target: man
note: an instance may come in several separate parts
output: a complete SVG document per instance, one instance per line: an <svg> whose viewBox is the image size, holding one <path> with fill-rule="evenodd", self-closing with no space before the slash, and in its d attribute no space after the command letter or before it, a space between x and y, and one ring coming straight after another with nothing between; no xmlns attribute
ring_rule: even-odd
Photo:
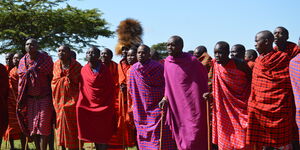
<svg viewBox="0 0 300 150"><path fill-rule="evenodd" d="M59 60L54 63L53 72L53 78L51 84L52 89L53 103L56 113L56 134L57 144L63 148L74 149L79 149L79 144L77 131L76 112L76 104L78 100L79 91L79 87L80 71L82 67L75 59L71 58L71 51L69 47L63 45L58 48L58 56Z"/></svg>
<svg viewBox="0 0 300 150"><path fill-rule="evenodd" d="M53 107L51 95L51 83L53 67L53 63L51 57L43 53L38 51L38 43L35 39L31 39L27 40L25 44L25 49L27 53L20 61L18 69L19 78L18 91L17 111L17 115L22 132L27 136L33 136L37 150L46 150L47 142L49 134L50 136L52 125L51 127L51 122L53 118Z"/></svg>
<svg viewBox="0 0 300 150"><path fill-rule="evenodd" d="M0 146L2 142L2 137L4 134L7 128L8 122L7 100L9 87L8 82L8 74L5 66L1 64L0 65L0 84L1 82L0 91Z"/></svg>
<svg viewBox="0 0 300 150"><path fill-rule="evenodd" d="M20 59L24 56L23 55L22 53L16 53L13 57L13 66L15 66L16 67L12 68L9 74L9 84L10 90L9 88L8 105L8 119L9 117L8 123L8 127L6 131L5 138L4 136L5 139L10 141L11 150L12 149L14 149L14 140L21 139L22 148L25 148L25 139L21 133L16 114L16 105L18 94L18 83L19 77L18 72L17 72Z"/></svg>
<svg viewBox="0 0 300 150"><path fill-rule="evenodd" d="M283 27L280 26L276 28L273 33L275 40L274 38L274 43L277 45L273 48L277 51L281 51L287 53L290 58L291 59L295 57L300 51L299 47L294 43L286 40L290 39L289 38L289 33L287 29Z"/></svg>
<svg viewBox="0 0 300 150"><path fill-rule="evenodd" d="M205 46L199 45L201 46L196 47L193 53L194 56L206 67L208 74L208 83L209 91L213 90L212 89L212 80L213 72L211 67L212 65L212 59L207 52L207 50Z"/></svg>
<svg viewBox="0 0 300 150"><path fill-rule="evenodd" d="M255 41L255 47L260 55L257 59L253 70L252 81L252 87L248 105L248 117L247 142L250 146L255 146L256 149L268 148L272 147L277 149L291 149L291 144L295 137L294 128L296 124L294 111L295 112L293 96L288 67L290 58L287 53L280 51L276 51L273 49L274 35L269 31L265 30L256 34Z"/></svg>
<svg viewBox="0 0 300 150"><path fill-rule="evenodd" d="M246 137L245 139L247 124L247 105L250 92L251 78L251 70L243 60L235 58L229 60L229 44L223 41L219 41L215 46L214 51L215 56L215 60L213 60L213 94L213 120L212 124L213 130L213 143L217 145L219 149L246 149ZM207 96L204 97L208 98Z"/></svg>
<svg viewBox="0 0 300 150"><path fill-rule="evenodd" d="M116 130L109 143L109 149L122 149L123 147L127 147L128 145L133 146L128 143L128 136L125 132L127 131L124 125L122 113L120 113L121 108L122 108L120 104L121 102L118 98L119 91L118 74L118 64L113 61L112 60L113 56L113 52L110 49L106 48L101 51L100 58L101 62L108 67L109 70L112 76L114 85L115 85L115 90L114 105L116 113L115 121L118 125L118 127Z"/></svg>
<svg viewBox="0 0 300 150"><path fill-rule="evenodd" d="M245 60L250 68L252 70L253 70L255 63L255 61L258 56L257 52L255 50L251 49L249 49L248 51L247 49L245 56Z"/></svg>
<svg viewBox="0 0 300 150"><path fill-rule="evenodd" d="M12 68L14 67L13 60L14 53L10 52L6 54L5 57L6 62L6 66L5 66L8 73L9 73Z"/></svg>
<svg viewBox="0 0 300 150"><path fill-rule="evenodd" d="M242 60L244 60L245 56L245 51L246 51L245 47L241 44L235 44L237 45L233 45L230 51L230 54L231 58L236 58Z"/></svg>
<svg viewBox="0 0 300 150"><path fill-rule="evenodd" d="M205 46L199 45L201 46L196 47L193 53L193 54L207 69L207 71L209 71L211 67L211 61L212 59L207 52L207 50Z"/></svg>
<svg viewBox="0 0 300 150"><path fill-rule="evenodd" d="M187 53L183 53L182 50L184 45L182 37L177 36L173 36L168 39L167 46L169 56L165 60L164 69L165 85L165 98L161 101L161 105L168 102L167 113L167 123L170 127L175 138L177 145L178 149L187 150L197 150L201 149L205 150L208 149L208 140L206 110L206 101L202 97L203 93L208 92L208 81L207 72L205 68L196 58L191 55Z"/></svg>
<svg viewBox="0 0 300 150"><path fill-rule="evenodd" d="M112 51L110 49L106 48L105 48L101 51L100 58L101 62L107 66L107 67L111 73L113 79L113 83L114 83L116 87L114 88L118 89L117 85L118 86L119 85L118 82L118 64L116 62L112 61L113 55Z"/></svg>
<svg viewBox="0 0 300 150"><path fill-rule="evenodd" d="M289 71L292 85L293 89L294 96L296 108L296 122L298 126L299 140L300 142L300 81L299 83L300 79L300 54L299 54L291 60L289 66Z"/></svg>
<svg viewBox="0 0 300 150"><path fill-rule="evenodd" d="M173 141L171 132L168 126L163 122L164 118L161 118L161 110L158 105L160 101L164 95L164 85L163 66L159 63L150 59L150 48L145 45L140 45L137 50L137 56L138 62L133 65L130 70L128 83L129 91L133 101L133 107L134 121L137 131L137 137L139 149L160 149L167 150L176 149L175 141ZM161 123L163 127L161 130ZM162 134L162 137L159 135Z"/></svg>
<svg viewBox="0 0 300 150"><path fill-rule="evenodd" d="M78 136L80 140L91 142L94 142L97 150L105 150L110 139L113 133L114 127L114 104L113 100L115 93L114 85L112 79L111 75L107 67L101 63L99 59L100 55L100 51L97 47L93 47L88 50L86 54L86 58L88 62L81 70L81 75L79 85L79 96L78 101L76 106L76 110L78 130Z"/></svg>

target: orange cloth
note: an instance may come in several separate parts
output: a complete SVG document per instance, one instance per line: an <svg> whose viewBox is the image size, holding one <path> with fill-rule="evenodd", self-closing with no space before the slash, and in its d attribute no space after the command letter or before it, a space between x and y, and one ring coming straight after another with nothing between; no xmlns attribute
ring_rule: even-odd
<svg viewBox="0 0 300 150"><path fill-rule="evenodd" d="M79 148L78 136L77 132L76 109L76 104L78 100L79 90L80 71L82 67L75 59L72 59L69 69L63 70L61 66L61 62L62 61L58 60L54 63L53 74L54 75L51 83L53 99L53 103L56 113L56 137L58 145L63 146L67 148Z"/></svg>
<svg viewBox="0 0 300 150"><path fill-rule="evenodd" d="M197 59L206 67L208 74L208 84L209 92L212 92L212 84L213 72L212 63L212 59L210 55L209 57L209 54L205 52Z"/></svg>
<svg viewBox="0 0 300 150"><path fill-rule="evenodd" d="M10 90L9 88L8 105L8 126L4 139L6 140L13 139L15 140L20 138L21 131L19 126L16 114L16 105L18 90L18 81L19 77L17 71L17 67L12 68L9 75L9 84Z"/></svg>
<svg viewBox="0 0 300 150"><path fill-rule="evenodd" d="M127 92L123 93L118 87L118 97L115 102L115 107L117 118L118 126L117 131L113 136L111 140L110 139L109 148L110 150L114 149L114 150L123 148L123 142L125 147L131 147L135 145L136 145L136 137L134 129L132 126L133 123L128 122L128 107L130 107L128 104L128 96ZM122 59L118 65L118 85L125 84L127 84L127 73L130 67L129 63L128 65L125 59Z"/></svg>
<svg viewBox="0 0 300 150"><path fill-rule="evenodd" d="M250 69L253 70L255 64L256 63L252 61L248 61L247 63Z"/></svg>

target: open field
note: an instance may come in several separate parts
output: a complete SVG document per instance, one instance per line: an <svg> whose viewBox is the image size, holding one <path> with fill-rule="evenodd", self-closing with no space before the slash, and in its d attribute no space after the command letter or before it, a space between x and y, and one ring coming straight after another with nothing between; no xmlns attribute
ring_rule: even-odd
<svg viewBox="0 0 300 150"><path fill-rule="evenodd" d="M2 144L0 150L8 150L10 149L10 145L9 142L3 141L2 140ZM85 143L84 145L84 149L87 150L95 150L94 145L93 143ZM21 144L20 140L15 140L15 146L16 150L20 150L21 148ZM29 149L31 150L35 150L35 146L33 142L31 143L29 143ZM137 148L135 147L131 147L133 148L128 148L128 150L137 150ZM60 150L60 147L58 146L54 148L56 149L54 150Z"/></svg>

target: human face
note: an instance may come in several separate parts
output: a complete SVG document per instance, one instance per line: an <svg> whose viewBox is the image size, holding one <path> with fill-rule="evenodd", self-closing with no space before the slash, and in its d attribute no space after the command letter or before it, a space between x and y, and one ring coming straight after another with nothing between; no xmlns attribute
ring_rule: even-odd
<svg viewBox="0 0 300 150"><path fill-rule="evenodd" d="M263 53L266 48L266 41L262 38L262 34L257 34L255 37L255 47L259 54L263 54Z"/></svg>
<svg viewBox="0 0 300 150"><path fill-rule="evenodd" d="M201 51L197 48L196 48L193 53L194 56L198 58L198 57L202 56L203 52L202 54Z"/></svg>
<svg viewBox="0 0 300 150"><path fill-rule="evenodd" d="M37 41L33 39L30 39L26 41L25 45L25 49L27 53L32 54L36 53L38 49L38 45Z"/></svg>
<svg viewBox="0 0 300 150"><path fill-rule="evenodd" d="M106 50L108 49L105 49L101 51L100 58L103 63L110 62L112 58L112 57L108 51Z"/></svg>
<svg viewBox="0 0 300 150"><path fill-rule="evenodd" d="M90 48L86 53L86 58L88 62L98 61L100 54L97 52L98 51L93 48Z"/></svg>
<svg viewBox="0 0 300 150"><path fill-rule="evenodd" d="M248 52L245 53L245 59L244 57L245 61L250 61L252 58L251 54Z"/></svg>
<svg viewBox="0 0 300 150"><path fill-rule="evenodd" d="M137 55L136 51L130 49L127 53L127 61L129 65L132 65L137 62Z"/></svg>
<svg viewBox="0 0 300 150"><path fill-rule="evenodd" d="M228 51L221 48L222 47L218 44L217 44L214 49L214 53L216 61L218 64L225 64L229 59L228 55L229 55Z"/></svg>
<svg viewBox="0 0 300 150"><path fill-rule="evenodd" d="M242 50L238 50L240 49L236 46L233 46L231 49L230 54L231 58L235 58L244 59L245 56L244 55L241 51Z"/></svg>
<svg viewBox="0 0 300 150"><path fill-rule="evenodd" d="M287 41L288 37L287 33L285 32L284 31L282 28L276 28L274 31L273 36L274 34L274 41L276 45L284 43Z"/></svg>
<svg viewBox="0 0 300 150"><path fill-rule="evenodd" d="M13 56L13 62L14 66L17 66L18 67L20 59L22 58L22 55L17 53Z"/></svg>
<svg viewBox="0 0 300 150"><path fill-rule="evenodd" d="M13 57L14 55L10 53L8 53L5 57L6 64L11 67L13 66Z"/></svg>
<svg viewBox="0 0 300 150"><path fill-rule="evenodd" d="M70 51L70 50L63 46L60 46L58 49L58 58L61 60L66 60L70 58L71 58Z"/></svg>
<svg viewBox="0 0 300 150"><path fill-rule="evenodd" d="M179 56L182 52L182 46L178 41L177 42L175 38L170 38L167 43L167 50L169 55L175 57Z"/></svg>
<svg viewBox="0 0 300 150"><path fill-rule="evenodd" d="M122 46L122 55L125 59L127 57L127 53L129 49L128 48L124 46L123 48Z"/></svg>
<svg viewBox="0 0 300 150"><path fill-rule="evenodd" d="M137 60L141 63L143 64L144 63L148 60L149 60L150 56L150 51L146 50L145 46L139 46L137 50Z"/></svg>

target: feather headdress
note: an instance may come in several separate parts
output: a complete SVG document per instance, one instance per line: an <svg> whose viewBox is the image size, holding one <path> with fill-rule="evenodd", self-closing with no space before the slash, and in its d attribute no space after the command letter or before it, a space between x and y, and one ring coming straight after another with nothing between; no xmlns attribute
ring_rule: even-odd
<svg viewBox="0 0 300 150"><path fill-rule="evenodd" d="M133 19L129 19L128 17L128 19L121 21L118 27L117 26L117 31L116 31L118 35L118 42L115 49L117 55L118 54L122 54L122 49L123 47L127 47L129 48L132 46L141 44L142 42L143 29L139 21Z"/></svg>

